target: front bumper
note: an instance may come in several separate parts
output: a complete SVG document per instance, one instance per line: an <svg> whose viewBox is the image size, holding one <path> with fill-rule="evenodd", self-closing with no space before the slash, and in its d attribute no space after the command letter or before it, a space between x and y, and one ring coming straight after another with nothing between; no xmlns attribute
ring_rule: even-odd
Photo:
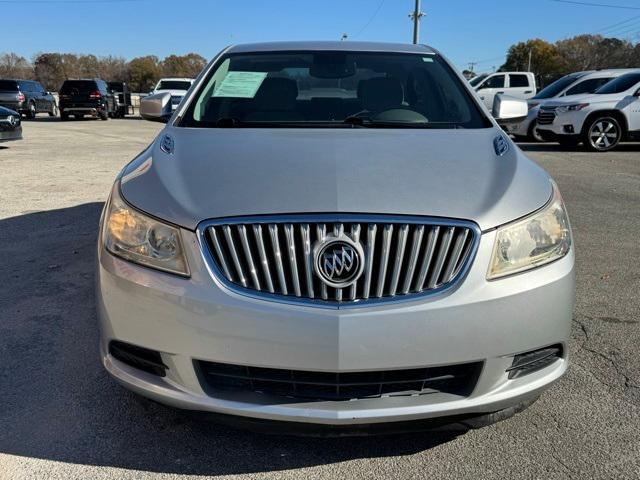
<svg viewBox="0 0 640 480"><path fill-rule="evenodd" d="M0 129L0 142L4 142L9 141L18 140L22 139L22 127L18 126L17 128L9 129Z"/></svg>
<svg viewBox="0 0 640 480"><path fill-rule="evenodd" d="M519 137L525 137L529 135L529 131L532 124L536 121L538 108L531 108L528 112L527 117L522 122L510 125L507 128L507 132L512 135Z"/></svg>
<svg viewBox="0 0 640 480"><path fill-rule="evenodd" d="M505 372L516 354L555 344L566 346L570 330L574 291L574 251L559 261L529 272L488 283L486 273L496 232L482 234L479 250L466 278L455 291L443 297L349 309L331 309L279 303L248 297L228 290L208 274L195 233L182 230L192 277L187 279L151 270L117 258L98 247L97 304L102 333L101 348L103 365L114 378L132 390L163 403L182 408L273 420L333 425L384 423L494 412L525 402L539 395L567 370L567 355L544 369L510 381ZM473 392L465 397L441 393L418 396L390 397L344 401L305 401L256 395L213 394L204 390L194 366L195 360L284 369L337 372L402 369L480 361L485 363ZM107 353L110 340L118 340L159 351L168 369L164 378L128 366Z"/></svg>
<svg viewBox="0 0 640 480"><path fill-rule="evenodd" d="M575 112L569 112L558 114L557 111L552 123L548 124L542 124L538 123L537 129L545 139L553 136L556 138L559 136L574 136L578 137L580 135L586 114L582 111Z"/></svg>

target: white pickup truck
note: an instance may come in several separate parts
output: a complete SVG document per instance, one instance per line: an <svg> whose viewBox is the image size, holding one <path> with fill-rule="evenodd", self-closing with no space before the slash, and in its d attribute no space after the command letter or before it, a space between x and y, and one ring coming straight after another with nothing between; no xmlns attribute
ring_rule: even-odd
<svg viewBox="0 0 640 480"><path fill-rule="evenodd" d="M532 98L536 93L537 88L534 74L530 72L517 72L497 72L489 74L482 74L477 76L470 80L471 85L489 110L492 110L494 99L497 94L504 94L515 98L526 99Z"/></svg>

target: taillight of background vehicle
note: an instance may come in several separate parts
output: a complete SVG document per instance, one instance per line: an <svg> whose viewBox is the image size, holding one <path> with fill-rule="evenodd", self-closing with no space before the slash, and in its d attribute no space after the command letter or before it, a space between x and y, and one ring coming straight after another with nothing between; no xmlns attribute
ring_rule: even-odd
<svg viewBox="0 0 640 480"><path fill-rule="evenodd" d="M102 96L100 92L98 91L94 91L89 94L89 98L94 99L98 99L102 98Z"/></svg>
<svg viewBox="0 0 640 480"><path fill-rule="evenodd" d="M24 102L26 97L25 96L22 92L18 93L18 102Z"/></svg>

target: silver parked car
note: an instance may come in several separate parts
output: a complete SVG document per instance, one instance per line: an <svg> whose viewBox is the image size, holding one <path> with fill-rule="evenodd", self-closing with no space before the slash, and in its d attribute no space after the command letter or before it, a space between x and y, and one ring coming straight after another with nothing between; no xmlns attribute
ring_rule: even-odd
<svg viewBox="0 0 640 480"><path fill-rule="evenodd" d="M114 378L135 392L176 407L288 423L286 427L353 428L369 425L396 427L450 424L477 427L505 418L527 406L565 373L574 294L574 258L569 221L558 189L548 174L512 143L466 82L440 53L426 46L349 42L299 42L240 45L225 49L203 71L173 115L169 93L148 97L141 106L144 117L169 122L153 143L120 172L103 213L98 247L97 294L103 365ZM525 100L499 98L493 112L500 121L521 120L528 112Z"/></svg>

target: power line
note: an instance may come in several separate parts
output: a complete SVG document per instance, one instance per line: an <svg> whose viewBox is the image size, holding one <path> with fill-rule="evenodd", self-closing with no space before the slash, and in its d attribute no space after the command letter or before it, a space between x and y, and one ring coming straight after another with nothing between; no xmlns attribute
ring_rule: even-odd
<svg viewBox="0 0 640 480"><path fill-rule="evenodd" d="M595 31L594 33L600 33L613 29L615 30L615 27L620 26L633 21L633 20L640 19L640 15L636 15L638 16L631 17L627 19L596 30Z"/></svg>
<svg viewBox="0 0 640 480"><path fill-rule="evenodd" d="M597 3L585 2L570 0L550 0L558 3L563 3L577 5L595 7L600 7L620 9L633 10L640 10L640 7L635 7L618 5L610 4Z"/></svg>
<svg viewBox="0 0 640 480"><path fill-rule="evenodd" d="M363 33L376 17L380 11L382 7L385 2L385 0L381 0L378 6L372 15L367 22L353 37L354 38L358 37L361 33Z"/></svg>

